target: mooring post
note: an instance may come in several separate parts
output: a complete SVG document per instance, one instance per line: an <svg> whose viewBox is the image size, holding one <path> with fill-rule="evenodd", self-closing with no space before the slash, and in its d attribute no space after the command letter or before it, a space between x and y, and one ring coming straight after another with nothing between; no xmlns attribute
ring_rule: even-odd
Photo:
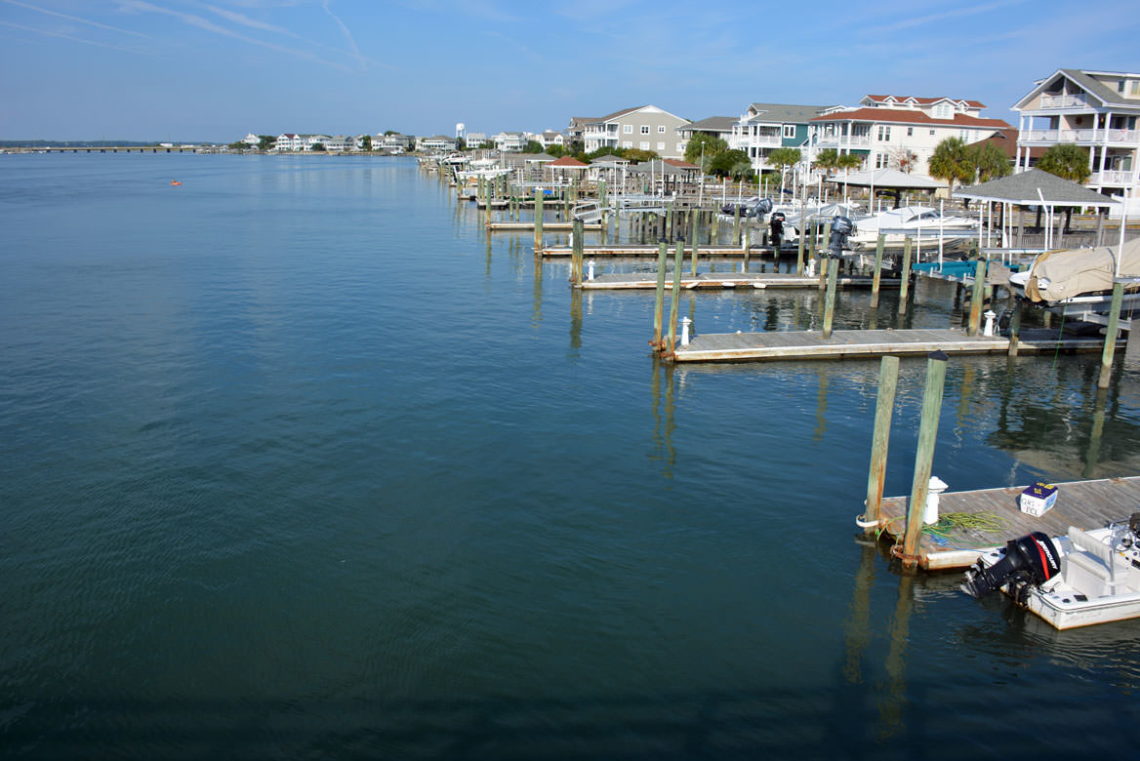
<svg viewBox="0 0 1140 761"><path fill-rule="evenodd" d="M900 292L898 312L899 315L905 315L907 311L907 303L909 295L910 278L911 270L912 240L909 236L904 239L904 248L900 287Z"/></svg>
<svg viewBox="0 0 1140 761"><path fill-rule="evenodd" d="M879 296L881 284L882 261L885 247L885 234L880 233L877 239L872 286L872 292L870 306L873 309L877 309L879 304Z"/></svg>
<svg viewBox="0 0 1140 761"><path fill-rule="evenodd" d="M535 204L534 223L534 248L536 254L540 253L542 247L543 207L543 192L541 188L536 188L534 206Z"/></svg>
<svg viewBox="0 0 1140 761"><path fill-rule="evenodd" d="M902 556L904 567L913 567L918 563L917 551L924 520L924 515L941 410L948 356L943 352L935 351L928 355L927 370L911 494L907 506L907 516Z"/></svg>
<svg viewBox="0 0 1140 761"><path fill-rule="evenodd" d="M671 305L668 336L668 352L670 356L674 353L676 342L676 329L680 305L681 279L683 263L684 246L685 242L683 239L677 239L674 261L672 293L671 294Z"/></svg>
<svg viewBox="0 0 1140 761"><path fill-rule="evenodd" d="M714 211L712 214L712 220L709 243L711 247L719 244L720 240L720 215Z"/></svg>
<svg viewBox="0 0 1140 761"><path fill-rule="evenodd" d="M797 275L803 275L805 263L805 245L806 231L804 227L803 220L801 220L798 238L796 271Z"/></svg>
<svg viewBox="0 0 1140 761"><path fill-rule="evenodd" d="M971 301L968 326L967 327L967 335L972 337L977 335L979 329L984 298L983 294L986 277L986 269L987 263L985 259L980 258L976 261L975 270L975 276L971 293Z"/></svg>
<svg viewBox="0 0 1140 761"><path fill-rule="evenodd" d="M899 357L885 354L881 361L872 446L872 453L867 487L866 508L861 522L867 534L874 532L880 519L880 511L885 482L885 477L891 425L897 385L899 366Z"/></svg>
<svg viewBox="0 0 1140 761"><path fill-rule="evenodd" d="M827 247L829 242L831 226L831 221L824 224L822 240L815 246L815 250L819 253L820 267L818 286L819 290L824 290L827 286L827 277L829 272L833 269L838 270L840 261L838 258L832 260L824 252L829 250Z"/></svg>
<svg viewBox="0 0 1140 761"><path fill-rule="evenodd" d="M734 206L732 236L732 244L738 247L741 243L741 222L740 207L739 203Z"/></svg>
<svg viewBox="0 0 1140 761"><path fill-rule="evenodd" d="M1111 306L1102 355L1102 360L1100 374L1098 380L1098 388L1105 389L1109 387L1110 382L1119 322L1119 316L1122 302L1124 283L1118 280L1113 285Z"/></svg>
<svg viewBox="0 0 1140 761"><path fill-rule="evenodd" d="M663 326L663 302L667 255L667 242L662 239L659 244L657 278L654 314L654 335L651 343L655 351L660 351L663 346L662 340Z"/></svg>
<svg viewBox="0 0 1140 761"><path fill-rule="evenodd" d="M1018 349L1022 311L1021 298L1015 297L1012 309L1009 326L1009 341L1008 356L1013 357L1018 356Z"/></svg>
<svg viewBox="0 0 1140 761"><path fill-rule="evenodd" d="M572 233L573 237L572 252L571 279L572 283L576 286L580 286L582 282L582 278L584 249L583 243L584 233L584 225L582 220L574 219L572 223Z"/></svg>
<svg viewBox="0 0 1140 761"><path fill-rule="evenodd" d="M697 276L699 248L699 216L694 213L691 217L692 221L692 228L688 237L691 241L691 276Z"/></svg>
<svg viewBox="0 0 1140 761"><path fill-rule="evenodd" d="M828 261L827 287L825 301L825 308L822 335L825 340L831 337L836 299L837 282L839 269L839 259L834 259L828 258L823 261Z"/></svg>

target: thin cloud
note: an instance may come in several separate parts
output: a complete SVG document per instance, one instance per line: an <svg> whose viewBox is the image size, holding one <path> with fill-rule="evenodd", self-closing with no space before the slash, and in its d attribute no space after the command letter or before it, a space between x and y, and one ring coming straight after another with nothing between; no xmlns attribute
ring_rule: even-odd
<svg viewBox="0 0 1140 761"><path fill-rule="evenodd" d="M56 38L64 39L83 44L130 53L139 53L139 51L119 46L78 37L64 33L35 28L5 21L0 21L0 25L19 30Z"/></svg>
<svg viewBox="0 0 1140 761"><path fill-rule="evenodd" d="M15 0L0 0L8 4L52 16L87 25L93 27L148 39L147 35L134 31L66 14ZM77 41L84 41L78 38L73 38Z"/></svg>
<svg viewBox="0 0 1140 761"><path fill-rule="evenodd" d="M280 34L295 38L300 36L287 29L255 19L240 13L211 5L207 4L202 6L219 16L231 22L254 29Z"/></svg>
<svg viewBox="0 0 1140 761"><path fill-rule="evenodd" d="M926 15L905 19L889 24L862 30L866 33L876 34L901 30L945 20L984 13L1001 8L1013 5L1022 4L1026 0L998 0L1000 1L971 7L963 7Z"/></svg>
<svg viewBox="0 0 1140 761"><path fill-rule="evenodd" d="M299 50L256 39L219 25L201 16L159 6L140 0L119 0L120 6L125 8L171 16L188 25L213 33L282 53L347 71L351 71L342 64L326 60L307 51Z"/></svg>
<svg viewBox="0 0 1140 761"><path fill-rule="evenodd" d="M349 46L351 52L362 70L367 68L367 60L362 56L353 36L348 28L338 16L333 13L329 6L329 0L322 0L322 6L326 14L337 24Z"/></svg>

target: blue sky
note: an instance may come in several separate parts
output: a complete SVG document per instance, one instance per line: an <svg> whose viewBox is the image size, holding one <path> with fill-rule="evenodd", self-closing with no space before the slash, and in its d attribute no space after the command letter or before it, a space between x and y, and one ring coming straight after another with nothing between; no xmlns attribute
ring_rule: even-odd
<svg viewBox="0 0 1140 761"><path fill-rule="evenodd" d="M235 140L248 133L314 132L354 134L392 129L415 134L451 133L460 120L475 131L563 129L571 116L600 116L625 107L651 103L688 119L740 114L751 101L852 106L866 93L981 99L987 115L1016 123L1009 107L1039 79L1059 68L1140 71L1140 5L1134 0L1066 2L1051 0L882 0L872 5L818 0L813 4L619 0L515 2L476 0L0 0L0 139Z"/></svg>

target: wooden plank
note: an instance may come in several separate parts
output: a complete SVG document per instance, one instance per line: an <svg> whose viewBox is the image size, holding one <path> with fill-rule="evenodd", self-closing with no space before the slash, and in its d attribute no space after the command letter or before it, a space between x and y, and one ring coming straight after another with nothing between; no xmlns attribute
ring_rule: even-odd
<svg viewBox="0 0 1140 761"><path fill-rule="evenodd" d="M975 528L955 528L948 531L945 540L924 533L918 548L920 566L929 570L944 570L968 567L981 554L1034 531L1041 531L1051 536L1064 535L1071 525L1086 530L1102 527L1109 522L1128 518L1140 505L1140 476L1057 483L1058 499L1054 508L1039 517L1020 512L1018 498L1026 486L943 493L940 499L939 514L960 513L971 515L990 514L998 519L1000 527L992 531ZM897 539L904 530L907 497L891 497L883 500L881 511L884 534Z"/></svg>
<svg viewBox="0 0 1140 761"><path fill-rule="evenodd" d="M816 288L819 279L788 273L701 273L695 276L687 275L682 277L681 286L686 289L741 287L759 289L792 288ZM588 290L654 289L656 285L656 274L647 273L609 273L595 276L593 280L584 281L579 287ZM873 279L860 277L841 277L836 283L845 288L870 287ZM899 287L899 280L881 281L887 287Z"/></svg>
<svg viewBox="0 0 1140 761"><path fill-rule="evenodd" d="M487 224L487 229L493 232L530 231L535 229L535 222L492 222ZM573 222L543 222L543 230L549 232L570 232L573 228ZM590 224L583 227L587 231L601 231L602 227L600 224ZM567 257L572 253L567 248Z"/></svg>

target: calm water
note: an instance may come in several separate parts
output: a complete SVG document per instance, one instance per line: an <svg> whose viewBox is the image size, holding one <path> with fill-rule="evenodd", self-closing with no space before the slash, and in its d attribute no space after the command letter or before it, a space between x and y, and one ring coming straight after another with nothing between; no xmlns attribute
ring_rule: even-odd
<svg viewBox="0 0 1140 761"><path fill-rule="evenodd" d="M148 155L0 156L0 579L0 750L6 758L317 758L472 759L971 758L1117 756L1136 733L1140 621L1059 635L994 599L978 603L956 592L957 576L905 578L854 533L866 484L877 362L659 368L647 354L653 293L571 294L565 262L535 265L528 236L485 238L477 214L409 160ZM1135 377L1125 371L1098 410L1093 397L1098 356L952 360L934 470L953 490L1136 473L1140 404ZM681 306L703 332L803 328L818 324L818 293L686 294ZM886 493L909 492L924 363L904 361ZM941 327L959 319L949 288L921 286L910 322ZM896 324L890 297L872 317L866 294L844 294L837 327ZM1091 436L1098 411L1105 418L1103 440Z"/></svg>

